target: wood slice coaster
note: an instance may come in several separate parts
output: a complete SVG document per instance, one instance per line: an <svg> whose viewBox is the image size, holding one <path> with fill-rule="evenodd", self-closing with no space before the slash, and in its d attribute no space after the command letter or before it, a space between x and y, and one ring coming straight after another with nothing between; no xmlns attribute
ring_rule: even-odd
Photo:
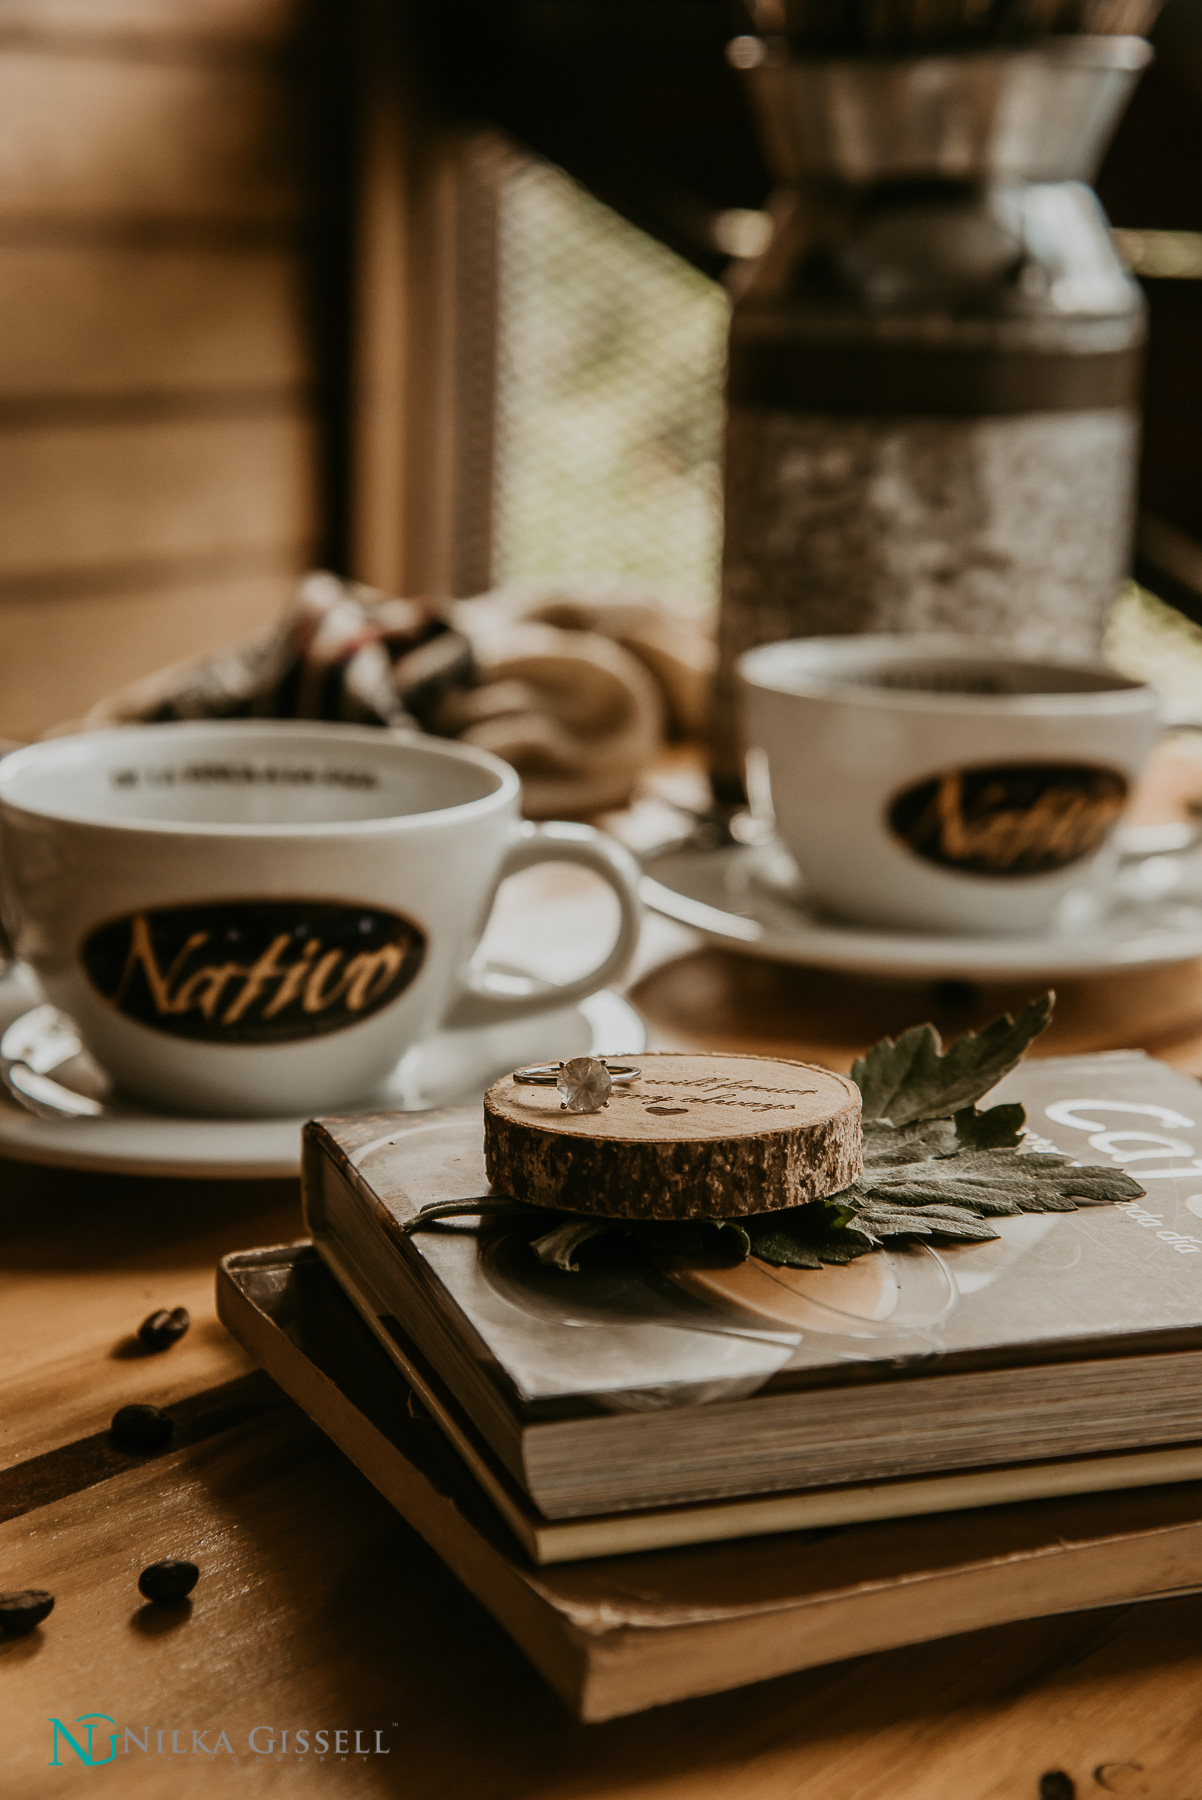
<svg viewBox="0 0 1202 1800"><path fill-rule="evenodd" d="M606 1110L585 1114L563 1110L555 1088L517 1084L507 1075L485 1095L485 1162L493 1190L539 1205L617 1218L727 1218L791 1207L844 1189L861 1171L860 1093L851 1079L814 1065L781 1059L739 1055L648 1053L635 1058L642 1076L628 1086L615 1086Z"/></svg>

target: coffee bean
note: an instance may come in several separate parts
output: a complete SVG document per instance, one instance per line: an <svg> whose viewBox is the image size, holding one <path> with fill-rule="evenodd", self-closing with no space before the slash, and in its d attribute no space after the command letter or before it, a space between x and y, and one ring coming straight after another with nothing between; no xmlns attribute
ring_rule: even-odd
<svg viewBox="0 0 1202 1800"><path fill-rule="evenodd" d="M181 1338L188 1330L191 1322L188 1310L183 1305L170 1310L160 1309L148 1316L138 1328L137 1337L146 1349L157 1352L167 1349Z"/></svg>
<svg viewBox="0 0 1202 1800"><path fill-rule="evenodd" d="M22 1636L31 1632L49 1615L55 1604L54 1596L44 1590L31 1589L4 1593L0 1593L0 1636Z"/></svg>
<svg viewBox="0 0 1202 1800"><path fill-rule="evenodd" d="M193 1563L186 1560L167 1558L151 1564L142 1571L138 1580L138 1588L146 1599L156 1604L169 1604L183 1600L191 1593L199 1578L199 1568Z"/></svg>
<svg viewBox="0 0 1202 1800"><path fill-rule="evenodd" d="M145 1451L161 1449L172 1439L175 1423L157 1407L147 1404L132 1404L121 1407L113 1416L111 1423L112 1442L120 1450Z"/></svg>

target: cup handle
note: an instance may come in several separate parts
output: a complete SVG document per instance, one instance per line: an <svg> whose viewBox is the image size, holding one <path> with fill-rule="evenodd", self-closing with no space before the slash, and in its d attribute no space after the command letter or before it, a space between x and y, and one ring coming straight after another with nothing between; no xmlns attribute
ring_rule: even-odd
<svg viewBox="0 0 1202 1800"><path fill-rule="evenodd" d="M621 911L617 939L606 957L592 969L566 984L551 983L529 975L514 974L485 967L469 970L463 990L442 1022L446 1028L483 1026L544 1011L589 996L624 973L634 954L640 929L639 870L634 858L617 841L589 826L564 822L538 823L522 822L504 859L498 882L535 864L546 862L574 863L598 873L616 894Z"/></svg>
<svg viewBox="0 0 1202 1800"><path fill-rule="evenodd" d="M1141 826L1117 826L1116 839L1120 859L1125 863L1141 862L1151 857L1182 854L1196 850L1202 841L1202 823L1173 822L1169 824ZM1178 716L1167 712L1161 719L1161 737L1177 732L1202 732L1202 721L1195 715Z"/></svg>

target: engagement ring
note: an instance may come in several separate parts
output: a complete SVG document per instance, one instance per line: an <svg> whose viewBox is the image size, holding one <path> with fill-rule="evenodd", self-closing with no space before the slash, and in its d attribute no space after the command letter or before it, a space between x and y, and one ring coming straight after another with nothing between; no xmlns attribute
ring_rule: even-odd
<svg viewBox="0 0 1202 1800"><path fill-rule="evenodd" d="M597 1112L607 1106L613 1085L629 1083L639 1077L640 1069L635 1065L615 1062L611 1064L604 1058L586 1056L559 1062L527 1066L513 1072L514 1083L555 1086L561 1098L561 1109L582 1113Z"/></svg>

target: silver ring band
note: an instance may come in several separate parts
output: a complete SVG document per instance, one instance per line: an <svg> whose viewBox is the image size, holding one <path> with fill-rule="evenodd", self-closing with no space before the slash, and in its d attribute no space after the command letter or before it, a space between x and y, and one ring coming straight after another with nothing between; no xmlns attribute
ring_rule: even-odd
<svg viewBox="0 0 1202 1800"><path fill-rule="evenodd" d="M513 1072L512 1078L515 1083L523 1084L556 1086L563 1062L527 1066ZM636 1065L609 1062L604 1058L597 1058L605 1066L613 1083L624 1084L639 1078L641 1071Z"/></svg>

